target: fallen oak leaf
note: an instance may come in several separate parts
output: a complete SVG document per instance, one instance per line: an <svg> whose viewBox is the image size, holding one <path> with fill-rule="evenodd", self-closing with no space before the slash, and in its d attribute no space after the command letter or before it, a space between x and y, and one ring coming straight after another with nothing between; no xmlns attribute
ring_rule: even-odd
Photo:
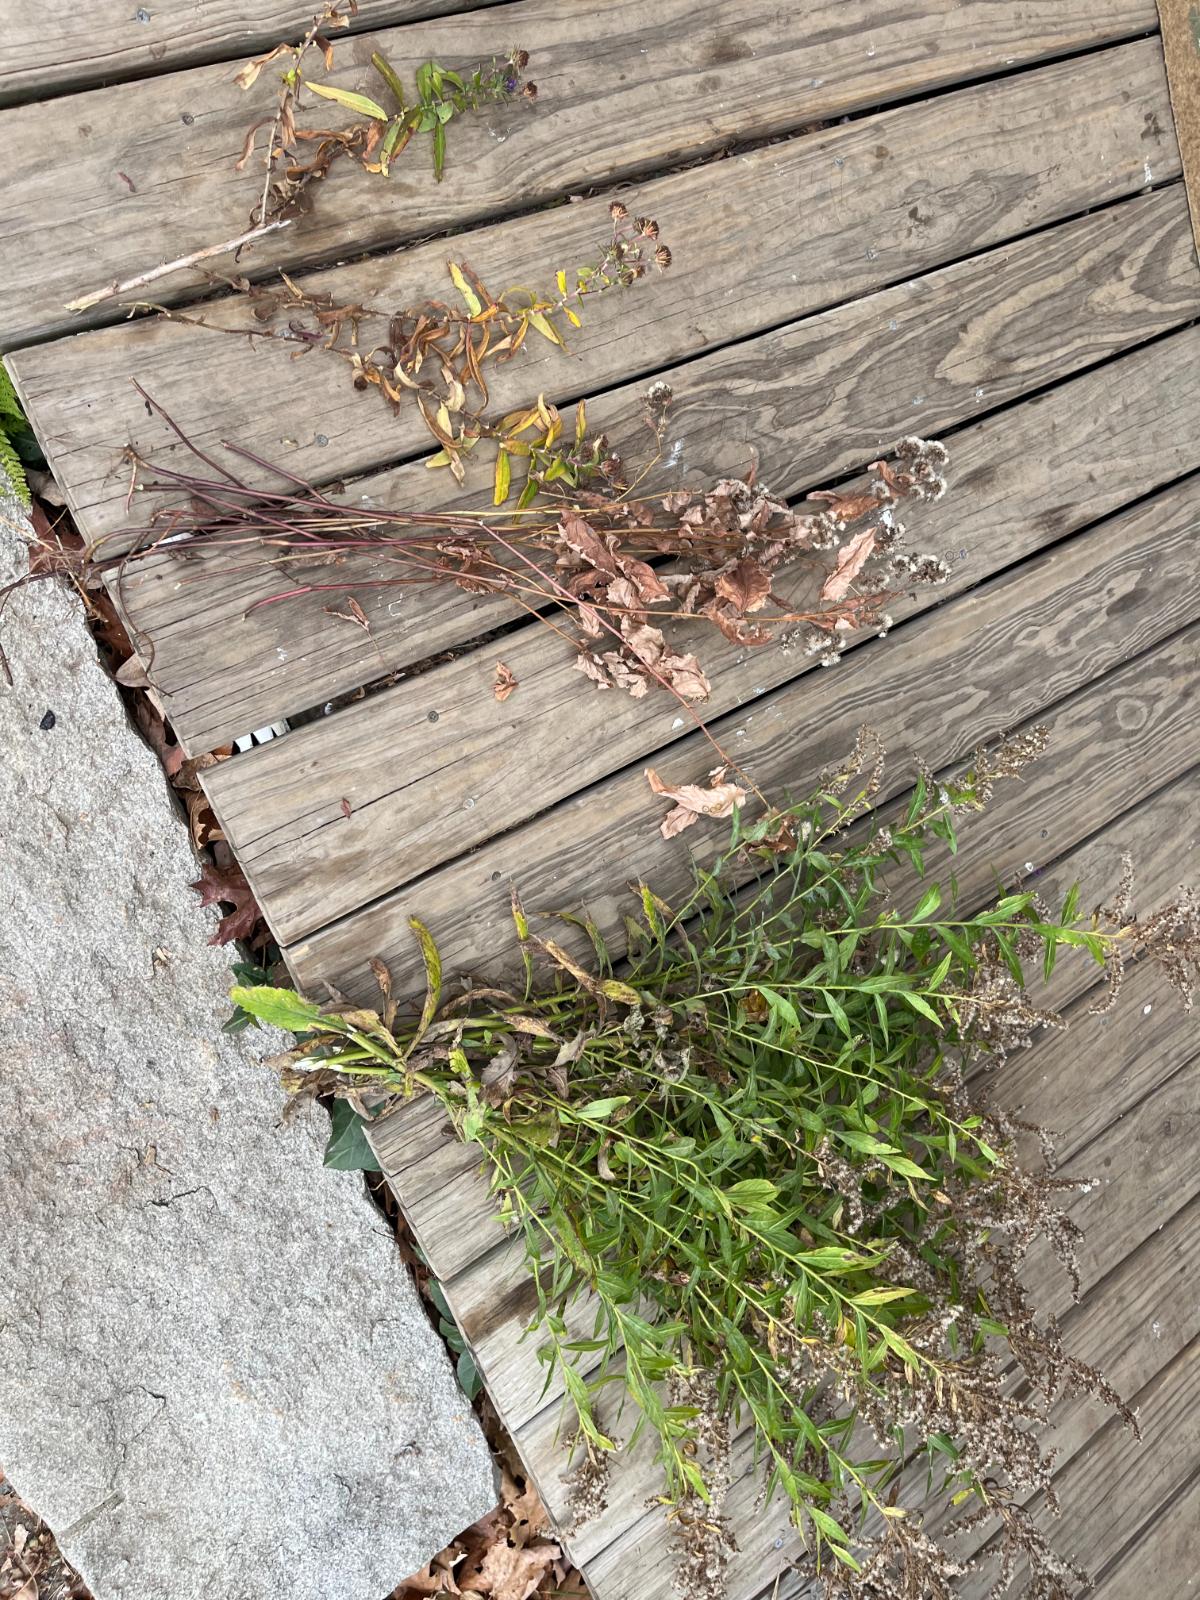
<svg viewBox="0 0 1200 1600"><path fill-rule="evenodd" d="M870 527L857 534L838 551L835 568L826 579L820 593L821 601L835 601L844 597L875 548L876 536L876 527Z"/></svg>
<svg viewBox="0 0 1200 1600"><path fill-rule="evenodd" d="M223 902L233 906L233 911L223 914L217 928L209 943L215 945L225 944L237 939L249 939L262 915L241 868L235 865L222 868L206 861L201 868L200 878L188 887L199 893L201 908Z"/></svg>
<svg viewBox="0 0 1200 1600"><path fill-rule="evenodd" d="M745 802L748 792L737 784L722 782L726 768L720 767L711 772L708 787L692 784L673 786L664 783L653 768L645 768L645 775L653 792L676 802L675 807L662 818L659 831L664 839L670 839L698 821L700 817L725 818Z"/></svg>
<svg viewBox="0 0 1200 1600"><path fill-rule="evenodd" d="M562 1552L556 1543L541 1543L529 1546L515 1547L505 1543L495 1543L488 1548L477 1572L465 1576L461 1588L463 1593L481 1594L493 1600L529 1600Z"/></svg>
<svg viewBox="0 0 1200 1600"><path fill-rule="evenodd" d="M493 685L493 695L497 702L502 703L508 699L518 686L518 681L509 666L502 661L496 663Z"/></svg>

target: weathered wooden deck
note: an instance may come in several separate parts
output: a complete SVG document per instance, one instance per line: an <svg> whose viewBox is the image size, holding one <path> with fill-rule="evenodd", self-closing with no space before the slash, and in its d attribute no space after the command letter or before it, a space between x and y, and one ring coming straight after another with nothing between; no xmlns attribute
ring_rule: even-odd
<svg viewBox="0 0 1200 1600"><path fill-rule="evenodd" d="M455 124L445 182L432 185L424 156L397 165L388 187L341 172L304 223L262 242L243 266L261 277L278 265L346 298L417 301L441 290L448 254L498 283L540 279L603 239L614 190L660 221L676 258L671 274L591 307L568 359L531 350L495 376L493 406L580 398L617 443L635 436L646 380L665 376L676 393L669 450L690 483L748 466L787 497L857 472L906 431L941 437L951 449L953 495L923 516L922 542L953 557L950 583L907 604L890 639L857 645L834 672L813 672L799 656L710 644L713 729L764 787L798 790L869 721L895 757L889 797L901 793L917 753L938 769L991 736L1035 720L1052 726L1052 752L973 829L963 892L981 898L1000 876L1107 889L1124 848L1135 852L1145 906L1197 871L1200 639L1200 282L1154 0L923 0L902 10L878 0L516 2L471 9L452 0L364 0L336 80L361 89L378 38L406 76L428 56L455 65L526 45L540 100ZM432 927L449 968L496 972L507 958L509 882L535 907L586 906L618 949L624 883L644 876L668 896L690 873L686 849L660 839L641 771L649 754L677 781L702 777L712 759L670 701L588 693L560 639L498 601L451 591L361 591L369 632L330 616L318 596L247 613L278 579L203 556L184 575L170 559L125 581L122 598L177 736L194 755L393 675L393 685L227 761L206 775L211 799L300 986L373 998L372 955L415 984L410 914ZM14 15L0 48L0 119L8 160L0 237L0 342L81 531L93 538L122 528L128 443L161 458L176 446L129 384L136 377L204 448L230 436L301 475L392 506L480 504L483 481L427 473L423 426L351 391L340 366L157 320L126 321L113 301L72 319L71 297L244 228L258 180L232 170L249 116L232 61L308 21L276 0L161 0L140 23L124 0L102 0L78 16ZM1032 1262L1042 1301L1141 1412L1142 1445L1086 1399L1057 1412L1059 1543L1091 1568L1102 1600L1185 1593L1200 1553L1200 1300L1194 1290L1200 1247L1200 1038L1148 974L1136 972L1115 1016L1087 1016L1086 973L1059 968L1057 997L1077 1022L1002 1073L996 1098L1063 1131L1063 1166L1106 1180L1074 1206L1088 1232L1077 1306L1048 1258ZM531 1308L519 1250L503 1237L469 1157L419 1103L385 1122L378 1145L392 1182L552 1513L564 1512L556 1400L522 1331ZM609 1513L567 1540L598 1600L656 1600L670 1589L670 1555L640 1446L623 1459ZM795 1536L747 1470L730 1499L739 1542L730 1600L804 1594ZM501 654L521 686L502 706L490 687ZM172 304L196 295L185 276L158 286Z"/></svg>

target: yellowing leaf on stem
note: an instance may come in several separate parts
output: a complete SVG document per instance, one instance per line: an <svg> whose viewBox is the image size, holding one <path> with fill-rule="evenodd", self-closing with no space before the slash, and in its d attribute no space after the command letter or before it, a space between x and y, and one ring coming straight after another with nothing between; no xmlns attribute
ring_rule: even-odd
<svg viewBox="0 0 1200 1600"><path fill-rule="evenodd" d="M526 313L526 322L548 340L560 348L565 349L564 341L552 322L540 311L530 311Z"/></svg>
<svg viewBox="0 0 1200 1600"><path fill-rule="evenodd" d="M468 282L460 266L451 260L448 264L449 273L456 288L466 304L471 316L478 316L482 310L482 305L477 295Z"/></svg>
<svg viewBox="0 0 1200 1600"><path fill-rule="evenodd" d="M509 452L501 447L497 453L495 465L493 499L493 505L500 506L507 500L511 482L511 462Z"/></svg>
<svg viewBox="0 0 1200 1600"><path fill-rule="evenodd" d="M390 120L388 113L376 102L366 95L306 80L304 85L317 95L336 102L357 113L385 123Z"/></svg>

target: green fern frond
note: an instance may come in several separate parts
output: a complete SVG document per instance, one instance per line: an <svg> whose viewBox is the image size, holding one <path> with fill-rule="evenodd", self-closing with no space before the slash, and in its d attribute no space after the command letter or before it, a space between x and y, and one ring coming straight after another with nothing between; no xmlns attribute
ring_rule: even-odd
<svg viewBox="0 0 1200 1600"><path fill-rule="evenodd" d="M0 362L0 417L14 419L23 429L28 426L25 416L12 381L5 367Z"/></svg>
<svg viewBox="0 0 1200 1600"><path fill-rule="evenodd" d="M0 426L0 474L20 503L28 509L31 504L31 496L23 465L15 447L5 431Z"/></svg>

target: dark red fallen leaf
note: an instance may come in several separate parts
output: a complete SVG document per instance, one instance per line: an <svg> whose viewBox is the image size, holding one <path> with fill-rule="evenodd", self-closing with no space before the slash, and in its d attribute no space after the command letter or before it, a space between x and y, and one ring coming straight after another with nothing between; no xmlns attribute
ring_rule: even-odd
<svg viewBox="0 0 1200 1600"><path fill-rule="evenodd" d="M200 907L216 904L226 904L232 906L234 910L223 913L215 933L208 943L216 945L226 944L236 939L250 939L262 913L239 866L218 867L206 862L202 865L200 878L189 887L200 893Z"/></svg>

